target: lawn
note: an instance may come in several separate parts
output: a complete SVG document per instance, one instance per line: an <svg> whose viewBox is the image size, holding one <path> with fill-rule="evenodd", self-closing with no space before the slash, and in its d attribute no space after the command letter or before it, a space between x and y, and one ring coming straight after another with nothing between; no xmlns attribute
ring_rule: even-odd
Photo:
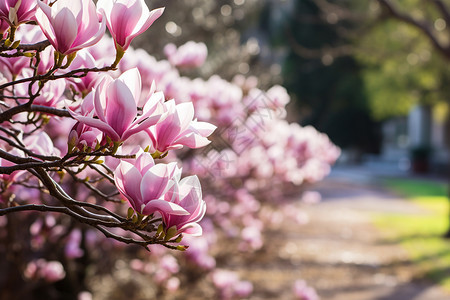
<svg viewBox="0 0 450 300"><path fill-rule="evenodd" d="M395 241L402 245L408 252L412 261L424 276L437 282L450 292L450 240L443 239L442 235L447 231L449 223L449 209L447 195L447 184L420 180L398 179L389 179L384 182L385 186L396 193L405 197L411 201L424 208L424 214L413 215L403 214L378 214L374 216L374 222L379 228L385 232L388 239Z"/></svg>

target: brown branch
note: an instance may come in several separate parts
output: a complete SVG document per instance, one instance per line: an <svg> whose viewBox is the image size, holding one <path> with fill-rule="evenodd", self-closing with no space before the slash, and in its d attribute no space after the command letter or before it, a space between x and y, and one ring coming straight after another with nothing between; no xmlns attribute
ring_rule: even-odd
<svg viewBox="0 0 450 300"><path fill-rule="evenodd" d="M9 82L2 85L0 85L0 91L6 88L17 84L29 82L34 81L45 81L54 80L62 78L81 78L85 76L91 72L105 72L118 69L114 67L109 66L101 68L94 67L96 68L86 68L74 70L63 74L55 75L51 73L52 72L43 75L39 75L18 80Z"/></svg>
<svg viewBox="0 0 450 300"><path fill-rule="evenodd" d="M445 4L440 0L432 0L432 2L437 8L442 15L447 24L447 27L450 26L450 11L446 4Z"/></svg>
<svg viewBox="0 0 450 300"><path fill-rule="evenodd" d="M19 45L16 49L16 50L27 51L43 51L46 47L50 46L50 42L47 40L46 40L33 44L19 44ZM4 45L0 46L0 52L14 50L9 47L7 47L3 44Z"/></svg>
<svg viewBox="0 0 450 300"><path fill-rule="evenodd" d="M354 48L350 45L344 45L332 47L329 46L321 48L315 49L308 48L303 46L295 40L294 36L290 30L288 30L287 35L291 49L299 56L308 59L321 59L325 57L323 56L329 55L334 58L351 55L354 54Z"/></svg>
<svg viewBox="0 0 450 300"><path fill-rule="evenodd" d="M434 33L433 28L428 22L422 20L418 20L407 14L400 12L391 1L387 0L377 0L380 4L386 11L389 15L398 20L404 22L413 26L422 32L429 39L436 49L442 53L447 59L450 59L450 45L446 45L441 42Z"/></svg>
<svg viewBox="0 0 450 300"><path fill-rule="evenodd" d="M59 109L51 107L40 105L31 105L30 109L27 111L34 112L39 112L47 114L49 114L61 117L67 117L72 118L72 117L68 111L69 110L63 109Z"/></svg>

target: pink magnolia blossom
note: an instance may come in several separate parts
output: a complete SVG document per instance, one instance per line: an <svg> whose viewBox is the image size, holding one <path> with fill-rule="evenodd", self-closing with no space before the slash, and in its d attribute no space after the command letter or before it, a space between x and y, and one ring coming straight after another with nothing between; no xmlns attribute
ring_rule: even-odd
<svg viewBox="0 0 450 300"><path fill-rule="evenodd" d="M29 262L24 272L25 277L31 279L43 279L49 282L55 282L60 280L64 278L66 274L62 265L59 261L48 261L44 259L40 259Z"/></svg>
<svg viewBox="0 0 450 300"><path fill-rule="evenodd" d="M19 75L23 75L22 72L24 70L32 71L30 67L30 58L23 56L19 56L15 57L0 57L0 70L6 77L10 79L14 78ZM33 25L23 24L16 31L16 39L20 41L25 44L32 44L37 43L43 41L45 37L42 32L38 27ZM41 62L39 65L39 69L41 69L41 64L44 65L46 61L48 61L46 53L50 51L48 46L44 51L44 55L41 54ZM8 54L14 54L18 52L15 49L10 51L4 52ZM31 74L27 74L28 78Z"/></svg>
<svg viewBox="0 0 450 300"><path fill-rule="evenodd" d="M9 27L9 25L7 21L1 18L0 19L0 38L2 39L6 38L6 33Z"/></svg>
<svg viewBox="0 0 450 300"><path fill-rule="evenodd" d="M164 47L164 52L167 57L169 61L173 66L182 67L200 67L205 61L207 57L207 46L203 43L197 43L190 41L185 44L181 46L177 49L174 44L169 44Z"/></svg>
<svg viewBox="0 0 450 300"><path fill-rule="evenodd" d="M76 120L86 125L99 129L115 142L124 141L132 135L146 129L160 121L163 113L163 106L164 96L162 92L152 93L142 109L142 114L138 116L138 105L141 95L141 78L138 70L135 68L125 72L118 78L114 80L110 77L105 77L96 88L85 97L84 101L88 101L93 103L93 110L78 113L69 108L69 111Z"/></svg>
<svg viewBox="0 0 450 300"><path fill-rule="evenodd" d="M187 211L190 215L176 215L165 212L160 212L162 216L166 228L176 227L177 231L177 235L183 233L190 234L196 236L202 235L202 228L198 223L203 217L206 211L206 204L202 197L202 193L200 183L197 176L190 176L182 179L179 183L174 185L166 195L165 199L180 206Z"/></svg>
<svg viewBox="0 0 450 300"><path fill-rule="evenodd" d="M46 106L51 107L59 107L61 104L62 97L65 90L66 85L64 80L58 79L59 80L50 81L45 84L42 90L33 102L33 104ZM38 90L38 85L36 84L32 87L33 93Z"/></svg>
<svg viewBox="0 0 450 300"><path fill-rule="evenodd" d="M63 106L62 101L61 101L66 87L66 83L64 79L56 79L58 80L49 81L47 82L34 100L32 104L53 107L58 107ZM16 86L16 92L18 96L27 97L28 95L29 83L22 83L17 85ZM37 93L39 89L38 83L34 83L31 89L33 93ZM24 73L25 76L29 77L33 76L31 70L27 70ZM27 100L21 100L24 101L29 101Z"/></svg>
<svg viewBox="0 0 450 300"><path fill-rule="evenodd" d="M10 80L14 79L20 74L22 70L28 66L30 62L29 58L22 56L18 56L20 57L0 57L0 73L3 73L4 76ZM16 51L5 51L6 54L12 54Z"/></svg>
<svg viewBox="0 0 450 300"><path fill-rule="evenodd" d="M96 85L100 81L102 77L98 73L94 72L88 72L87 75L80 78L74 78L72 77L68 78L68 82L74 87L75 91L79 92L83 96L87 95ZM96 61L90 53L85 50L82 50L78 52L76 57L68 68L68 72L69 71L86 68L93 68L97 67Z"/></svg>
<svg viewBox="0 0 450 300"><path fill-rule="evenodd" d="M316 292L314 288L308 286L304 280L296 280L294 284L293 288L295 299L304 300L319 300L319 297Z"/></svg>
<svg viewBox="0 0 450 300"><path fill-rule="evenodd" d="M84 252L80 247L80 246L82 239L82 234L80 230L78 229L74 229L70 234L66 243L64 250L66 257L71 258L78 258L83 256Z"/></svg>
<svg viewBox="0 0 450 300"><path fill-rule="evenodd" d="M174 149L179 149L185 146L192 148L197 148L205 146L211 142L206 137L210 135L217 127L207 122L200 122L193 120L194 114L194 109L192 103L183 103L176 105L174 100L170 100L164 103L167 112L167 117L150 128L147 131L153 143L154 149L162 153Z"/></svg>
<svg viewBox="0 0 450 300"><path fill-rule="evenodd" d="M142 153L136 160L134 164L123 160L119 164L114 173L115 184L122 196L128 200L135 211L145 215L149 215L157 211L177 215L186 215L190 213L176 203L174 203L164 200L164 196L169 190L179 179L181 175L181 171L176 165L176 163L164 164L159 164L155 165L153 159L149 153Z"/></svg>
<svg viewBox="0 0 450 300"><path fill-rule="evenodd" d="M232 271L225 270L221 269L216 269L212 274L212 281L216 288L220 291L220 295L221 299L228 299L245 298L249 296L253 291L253 285L248 281L241 281L238 276L238 274Z"/></svg>
<svg viewBox="0 0 450 300"><path fill-rule="evenodd" d="M82 123L77 122L73 127L69 135L69 142L70 146L79 148L81 151L84 147L88 147L94 149L102 140L103 133L99 129L90 127Z"/></svg>
<svg viewBox="0 0 450 300"><path fill-rule="evenodd" d="M9 183L14 181L22 174L26 172L27 171L21 170L17 170L19 171L15 171L10 174L0 174L0 180L3 180ZM16 165L16 164L3 158L0 158L0 166L3 167L10 167ZM9 153L16 156L23 157L24 155L22 152L14 148Z"/></svg>
<svg viewBox="0 0 450 300"><path fill-rule="evenodd" d="M36 12L36 19L43 32L55 49L55 50L64 55L73 53L83 48L88 47L98 42L104 34L106 27L105 19L99 20L95 5L91 0L57 0L51 7L41 1L37 1L39 8Z"/></svg>
<svg viewBox="0 0 450 300"><path fill-rule="evenodd" d="M23 56L18 56L16 57L0 57L0 71L9 79L15 78L16 76L21 75L22 70L32 70L29 68L30 62L30 58ZM27 43L31 44L39 42L45 39L41 31L35 26L24 24L17 29L16 34L16 39L21 40L22 43ZM4 52L8 54L13 54L17 52L15 49L10 51Z"/></svg>
<svg viewBox="0 0 450 300"><path fill-rule="evenodd" d="M0 18L6 21L9 25L13 26L17 26L22 23L33 20L35 14L36 8L36 0L4 0L0 2Z"/></svg>
<svg viewBox="0 0 450 300"><path fill-rule="evenodd" d="M162 15L164 8L160 8L149 11L149 10L144 0L98 0L98 7L105 13L108 28L117 46L123 51L127 50L134 38L148 29L153 23L157 19Z"/></svg>
<svg viewBox="0 0 450 300"><path fill-rule="evenodd" d="M60 155L60 150L54 147L53 143L51 139L46 132L42 131L40 132L29 136L24 139L24 143L27 148L37 154L49 156L49 155L58 156Z"/></svg>

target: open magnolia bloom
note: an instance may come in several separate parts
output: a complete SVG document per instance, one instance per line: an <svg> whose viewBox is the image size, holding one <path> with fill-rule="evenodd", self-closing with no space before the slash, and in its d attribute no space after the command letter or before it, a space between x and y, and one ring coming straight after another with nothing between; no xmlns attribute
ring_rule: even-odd
<svg viewBox="0 0 450 300"><path fill-rule="evenodd" d="M37 2L36 0L4 0L0 2L0 18L6 21L9 25L14 26L18 26L19 24L27 22L33 20L35 14Z"/></svg>
<svg viewBox="0 0 450 300"><path fill-rule="evenodd" d="M176 165L176 163L162 164L155 164L153 159L149 153L142 153L136 160L134 164L123 160L119 164L114 173L115 184L123 197L127 199L135 211L145 215L149 215L157 211L177 215L187 215L190 213L177 204L164 199L165 195L174 184L181 179L181 171Z"/></svg>
<svg viewBox="0 0 450 300"><path fill-rule="evenodd" d="M94 3L90 0L58 0L50 6L41 1L37 1L39 8L36 12L36 19L43 32L56 51L64 55L68 55L86 47L91 46L99 41L104 34L106 29L106 23L104 19L100 20Z"/></svg>
<svg viewBox="0 0 450 300"><path fill-rule="evenodd" d="M199 148L207 145L211 142L207 138L217 127L207 122L199 122L194 119L194 108L192 102L182 103L176 105L174 100L169 100L164 103L164 107L167 115L167 117L148 129L147 132L152 141L154 150L163 153L169 150L178 149L182 148L184 146L191 148Z"/></svg>
<svg viewBox="0 0 450 300"><path fill-rule="evenodd" d="M121 48L117 50L126 51L134 38L148 29L153 23L157 19L161 16L164 11L164 8L160 8L149 11L149 10L144 0L98 0L98 8L103 12L106 18L108 28L115 42L116 46Z"/></svg>
<svg viewBox="0 0 450 300"><path fill-rule="evenodd" d="M190 176L182 179L179 183L177 181L165 196L166 200L178 205L187 211L190 215L178 215L169 213L162 211L160 212L163 218L163 222L167 228L175 227L176 231L176 235L183 233L190 234L194 236L198 236L202 234L202 228L198 223L203 217L206 211L206 204L202 197L202 192L199 180L197 176Z"/></svg>
<svg viewBox="0 0 450 300"><path fill-rule="evenodd" d="M198 223L204 216L206 209L206 204L202 197L201 187L197 176L190 176L180 180L181 176L181 170L176 165L176 163L162 164L155 164L153 158L149 153L143 152L138 157L134 163L134 165L128 161L122 160L114 172L114 178L116 186L123 197L127 199L135 211L144 215L148 215L158 212L162 217L166 230L172 229L172 236L184 233L198 236L202 234L202 229Z"/></svg>
<svg viewBox="0 0 450 300"><path fill-rule="evenodd" d="M97 87L88 94L83 101L93 102L93 106L92 110L85 110L80 113L76 112L69 108L69 111L74 118L85 125L99 129L114 142L120 142L124 141L132 135L146 129L160 121L164 114L163 106L164 96L162 92L152 93L142 109L142 113L138 115L138 108L137 106L141 96L141 78L138 70L135 68L125 72L116 79L106 76Z"/></svg>

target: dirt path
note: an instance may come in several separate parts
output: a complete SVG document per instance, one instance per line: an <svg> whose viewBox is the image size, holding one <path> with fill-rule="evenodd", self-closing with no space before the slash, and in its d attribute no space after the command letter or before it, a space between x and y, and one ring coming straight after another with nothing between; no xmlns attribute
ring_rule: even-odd
<svg viewBox="0 0 450 300"><path fill-rule="evenodd" d="M318 188L323 197L323 202L305 208L311 220L307 225L300 226L285 222L281 228L282 234L277 230L268 235L267 249L254 258L248 258L243 267L237 268L243 277L255 282L255 292L251 299L292 299L292 283L297 279L302 278L316 288L322 300L441 300L450 299L450 294L446 294L439 288L426 281L417 279L417 273L414 266L410 263L404 250L398 245L386 242L379 231L371 224L370 215L379 212L398 212L410 214L420 214L427 213L412 204L397 198L375 187L354 181L343 181L339 178L328 178Z"/></svg>

